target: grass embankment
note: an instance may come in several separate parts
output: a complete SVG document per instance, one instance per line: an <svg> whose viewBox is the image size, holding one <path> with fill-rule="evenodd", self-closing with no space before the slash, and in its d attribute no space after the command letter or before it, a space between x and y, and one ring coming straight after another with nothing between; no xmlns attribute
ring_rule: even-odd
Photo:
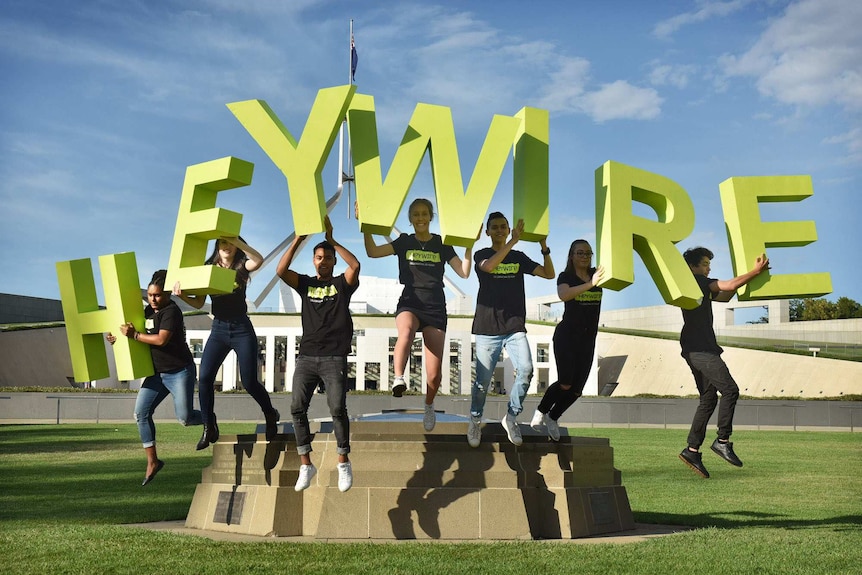
<svg viewBox="0 0 862 575"><path fill-rule="evenodd" d="M741 431L734 435L737 451L746 463L744 469L733 468L709 452L703 456L713 478L702 481L676 458L686 439L684 430L577 429L577 434L609 437L637 522L688 525L699 529L641 543L584 545L547 543L538 541L465 544L331 544L214 542L208 539L127 527L122 524L185 518L202 468L210 463L209 451L194 452L199 429L163 424L158 427L159 453L167 465L151 485L140 487L145 464L134 425L0 426L0 562L4 573L211 573L216 574L275 573L496 574L686 574L702 572L727 574L856 574L862 564L862 442L858 433ZM248 425L224 424L223 433L249 432Z"/></svg>

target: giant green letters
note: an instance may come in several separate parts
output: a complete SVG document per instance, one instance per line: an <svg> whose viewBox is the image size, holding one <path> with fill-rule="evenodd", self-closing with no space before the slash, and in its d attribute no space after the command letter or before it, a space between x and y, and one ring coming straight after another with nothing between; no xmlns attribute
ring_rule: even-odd
<svg viewBox="0 0 862 575"><path fill-rule="evenodd" d="M447 107L418 103L385 180L382 178L372 98L356 96L348 114L348 121L354 155L355 178L363 232L388 233L393 226L426 151L430 150L431 162L441 233L444 243L452 245L472 246L489 205L521 122L518 118L499 115L494 116L466 192L464 190L451 110Z"/></svg>
<svg viewBox="0 0 862 575"><path fill-rule="evenodd" d="M254 165L232 156L187 167L169 262L166 289L172 289L175 282L179 282L183 291L192 294L231 293L234 288L236 271L205 264L208 241L215 238L239 236L243 214L215 207L218 192L247 185L251 182Z"/></svg>
<svg viewBox="0 0 862 575"><path fill-rule="evenodd" d="M523 218L525 226L521 238L528 241L538 241L548 236L549 228L549 114L547 110L525 107L514 116L521 120L514 147L513 184L513 223Z"/></svg>
<svg viewBox="0 0 862 575"><path fill-rule="evenodd" d="M597 263L605 267L605 279L601 286L619 291L634 282L632 246L637 251L666 302L687 309L695 308L702 299L702 295L687 265L674 245L689 235L694 228L694 209L689 197L681 186L665 177L616 162L609 161L595 171L597 239ZM648 220L632 214L632 201L638 201L651 207L657 213L657 221Z"/></svg>
<svg viewBox="0 0 862 575"><path fill-rule="evenodd" d="M751 269L757 256L767 251L768 247L787 247L804 246L817 240L815 221L777 222L761 222L759 202L791 202L800 201L814 194L810 176L761 176L757 177L732 177L719 185L734 273L740 275ZM831 279L829 273L785 274L763 273L738 291L740 300L756 300L793 297L818 297L832 292Z"/></svg>
<svg viewBox="0 0 862 575"><path fill-rule="evenodd" d="M102 277L105 300L105 309L100 309L97 298L91 261L87 259L58 262L56 266L67 336L75 381L90 381L109 377L109 368L105 348L104 333L109 331L119 336L119 326L130 321L138 331L144 331L144 318L135 253L126 253L100 256L99 264ZM148 345L120 336L113 347L119 380L130 380L154 374L151 356Z"/></svg>
<svg viewBox="0 0 862 575"><path fill-rule="evenodd" d="M252 100L227 104L230 110L285 176L287 180L296 235L309 235L325 231L323 223L326 212L323 186L321 174L356 87L351 85L319 90L299 143L264 101Z"/></svg>

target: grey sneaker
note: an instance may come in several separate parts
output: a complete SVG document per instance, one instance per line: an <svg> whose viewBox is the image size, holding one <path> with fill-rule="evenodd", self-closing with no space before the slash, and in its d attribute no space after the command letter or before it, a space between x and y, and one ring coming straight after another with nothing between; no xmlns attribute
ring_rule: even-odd
<svg viewBox="0 0 862 575"><path fill-rule="evenodd" d="M501 422L510 442L515 445L518 446L522 445L523 441L521 433L514 415L508 413L502 418Z"/></svg>
<svg viewBox="0 0 862 575"><path fill-rule="evenodd" d="M317 468L312 464L306 465L302 464L300 468L298 478L295 485L295 491L303 491L309 487L312 479L317 474Z"/></svg>
<svg viewBox="0 0 862 575"><path fill-rule="evenodd" d="M702 454L699 452L692 452L687 447L679 454L679 458L687 465L699 475L704 478L709 478L710 476L702 461Z"/></svg>
<svg viewBox="0 0 862 575"><path fill-rule="evenodd" d="M544 414L543 419L546 426L549 437L555 442L559 441L560 437L560 432L559 427L557 421L553 420L548 414Z"/></svg>
<svg viewBox="0 0 862 575"><path fill-rule="evenodd" d="M468 444L474 448L479 446L481 441L481 419L477 417L471 416L468 423L467 436Z"/></svg>
<svg viewBox="0 0 862 575"><path fill-rule="evenodd" d="M347 492L352 486L353 483L352 466L348 460L347 462L337 464L338 476L338 488L340 492Z"/></svg>
<svg viewBox="0 0 862 575"><path fill-rule="evenodd" d="M731 464L738 467L742 467L743 463L734 452L732 442L722 442L716 439L711 446L711 450L717 454L726 461Z"/></svg>
<svg viewBox="0 0 862 575"><path fill-rule="evenodd" d="M433 430L436 424L436 415L433 404L428 406L426 403L423 419L423 426L425 430L429 432Z"/></svg>

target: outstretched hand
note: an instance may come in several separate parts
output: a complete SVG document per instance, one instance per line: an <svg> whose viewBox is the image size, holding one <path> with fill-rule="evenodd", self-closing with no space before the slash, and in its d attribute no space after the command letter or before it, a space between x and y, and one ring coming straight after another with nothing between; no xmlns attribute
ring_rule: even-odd
<svg viewBox="0 0 862 575"><path fill-rule="evenodd" d="M591 282L594 287L598 285L604 278L605 271L603 266L599 266L596 270L592 277Z"/></svg>
<svg viewBox="0 0 862 575"><path fill-rule="evenodd" d="M763 253L756 258L754 269L760 272L770 269L769 260L765 253Z"/></svg>
<svg viewBox="0 0 862 575"><path fill-rule="evenodd" d="M513 241L517 242L519 241L524 230L524 223L523 219L519 219L514 227L511 231L511 236Z"/></svg>

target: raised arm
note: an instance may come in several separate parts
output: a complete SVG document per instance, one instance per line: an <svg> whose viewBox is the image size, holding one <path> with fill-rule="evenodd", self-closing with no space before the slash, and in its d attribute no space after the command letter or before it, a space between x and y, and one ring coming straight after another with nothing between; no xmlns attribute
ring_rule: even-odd
<svg viewBox="0 0 862 575"><path fill-rule="evenodd" d="M303 235L301 236L295 236L293 240L281 258L276 269L276 274L286 283L292 288L297 288L299 284L298 278L298 274L289 268L301 243L304 241L307 236Z"/></svg>
<svg viewBox="0 0 862 575"><path fill-rule="evenodd" d="M234 245L245 253L247 257L245 264L245 267L248 272L252 272L258 269L262 265L264 258L259 252L243 241L238 237L224 237L223 239Z"/></svg>
<svg viewBox="0 0 862 575"><path fill-rule="evenodd" d="M172 293L181 299L186 303L196 309L201 309L205 303L206 295L198 295L186 294L182 292L181 285L178 280L174 285Z"/></svg>
<svg viewBox="0 0 862 575"><path fill-rule="evenodd" d="M574 286L565 283L557 285L558 296L561 301L565 302L573 299L596 286L604 277L604 270L603 266L598 266L590 281Z"/></svg>
<svg viewBox="0 0 862 575"><path fill-rule="evenodd" d="M327 215L324 222L326 230L325 238L334 248L336 252L341 258L347 266L347 268L344 273L345 279L349 285L355 285L358 281L361 264L353 253L336 241L333 236L333 228L329 216Z"/></svg>
<svg viewBox="0 0 862 575"><path fill-rule="evenodd" d="M546 238L542 238L539 242L543 259L543 264L535 268L532 275L548 279L552 279L556 276L554 266L550 256L550 251L546 244Z"/></svg>
<svg viewBox="0 0 862 575"><path fill-rule="evenodd" d="M709 284L711 292L718 295L715 299L722 301L729 301L733 294L741 287L747 284L756 277L765 271L770 270L769 260L764 253L757 257L754 265L752 269L744 274L735 277L729 280L717 280Z"/></svg>
<svg viewBox="0 0 862 575"><path fill-rule="evenodd" d="M457 255L452 258L449 263L452 268L458 276L464 279L469 278L472 265L472 247L467 247L465 250L465 254L463 259L458 257Z"/></svg>
<svg viewBox="0 0 862 575"><path fill-rule="evenodd" d="M372 234L368 233L363 233L366 253L370 258L378 258L394 254L394 248L391 243L386 243L379 245L376 244Z"/></svg>

